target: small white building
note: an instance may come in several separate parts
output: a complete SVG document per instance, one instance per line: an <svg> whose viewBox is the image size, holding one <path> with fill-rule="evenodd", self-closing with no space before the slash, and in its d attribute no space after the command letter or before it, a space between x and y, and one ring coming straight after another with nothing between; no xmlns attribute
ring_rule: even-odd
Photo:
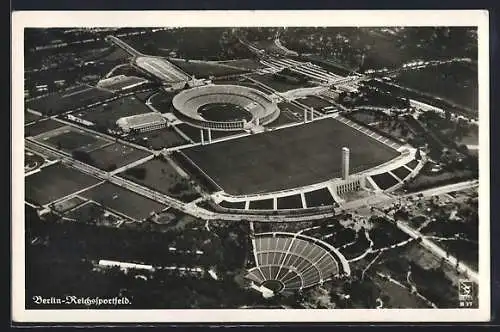
<svg viewBox="0 0 500 332"><path fill-rule="evenodd" d="M139 264L133 263L116 261L108 260L99 260L98 265L102 267L119 267L120 269L125 271L129 269L144 270L150 271L154 271L154 267L150 265Z"/></svg>
<svg viewBox="0 0 500 332"><path fill-rule="evenodd" d="M160 129L166 127L167 120L159 113L153 112L119 118L116 122L116 124L123 132L127 133L133 130L140 132L145 132Z"/></svg>

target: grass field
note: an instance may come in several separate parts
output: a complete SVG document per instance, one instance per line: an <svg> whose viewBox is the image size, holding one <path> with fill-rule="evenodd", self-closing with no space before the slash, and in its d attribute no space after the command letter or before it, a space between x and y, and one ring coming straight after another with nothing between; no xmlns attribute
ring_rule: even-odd
<svg viewBox="0 0 500 332"><path fill-rule="evenodd" d="M33 174L25 178L25 197L26 201L39 204L44 205L60 198L78 191L98 183L100 180L58 163L44 168L39 172Z"/></svg>
<svg viewBox="0 0 500 332"><path fill-rule="evenodd" d="M278 198L277 201L277 208L280 209L299 209L303 207L300 195L295 195Z"/></svg>
<svg viewBox="0 0 500 332"><path fill-rule="evenodd" d="M151 106L152 106L157 110L162 113L171 112L173 109L172 100L175 95L175 93L171 93L163 92L164 91L156 93L150 98Z"/></svg>
<svg viewBox="0 0 500 332"><path fill-rule="evenodd" d="M48 115L58 114L92 104L99 101L113 97L113 93L106 90L88 86L86 85L78 85L64 91L58 92L27 102L27 106L28 108L42 113Z"/></svg>
<svg viewBox="0 0 500 332"><path fill-rule="evenodd" d="M235 60L220 61L219 63L233 66L243 68L250 70L260 69L266 67L257 61L252 59L237 59Z"/></svg>
<svg viewBox="0 0 500 332"><path fill-rule="evenodd" d="M230 121L238 121L244 119L249 122L252 118L252 114L241 106L234 104L214 103L210 104L202 105L198 110L198 114L208 121L217 121L221 122Z"/></svg>
<svg viewBox="0 0 500 332"><path fill-rule="evenodd" d="M224 64L217 63L211 62L187 61L180 59L169 59L169 60L187 73L199 78L207 78L211 76L224 76L241 74L249 72L249 70L244 68L237 68Z"/></svg>
<svg viewBox="0 0 500 332"><path fill-rule="evenodd" d="M145 157L149 155L146 151L140 150L118 143L114 143L103 148L93 151L89 154L95 166L104 170L109 170L115 168L119 168L126 165Z"/></svg>
<svg viewBox="0 0 500 332"><path fill-rule="evenodd" d="M428 67L424 69L401 72L395 80L400 84L407 87L416 89L420 91L426 92L451 101L458 104L477 110L478 106L478 92L477 69L469 64L457 63L441 65L436 67Z"/></svg>
<svg viewBox="0 0 500 332"><path fill-rule="evenodd" d="M146 132L140 133L126 137L127 140L138 144L145 147L155 150L159 150L163 148L167 148L182 145L189 142L181 136L172 128L162 128L162 129Z"/></svg>
<svg viewBox="0 0 500 332"><path fill-rule="evenodd" d="M397 168L393 170L392 169L392 173L402 180L403 180L409 175L410 171L404 167L402 166Z"/></svg>
<svg viewBox="0 0 500 332"><path fill-rule="evenodd" d="M51 119L47 119L42 121L34 123L24 127L25 133L24 131L24 135L25 137L32 136L36 136L49 131L65 126L66 125L62 123Z"/></svg>
<svg viewBox="0 0 500 332"><path fill-rule="evenodd" d="M298 126L286 128L204 146L193 147L184 150L185 154L202 169L227 192L235 195L274 191L297 187L323 181L340 176L341 172L341 147L348 146L351 150L351 171L355 173L373 167L396 157L398 152L367 136L333 119L325 119Z"/></svg>
<svg viewBox="0 0 500 332"><path fill-rule="evenodd" d="M153 159L119 174L123 177L162 193L187 201L192 201L199 196L186 181L185 179L180 176L169 162L158 159ZM139 169L145 170L140 172L144 172L144 176L138 174Z"/></svg>
<svg viewBox="0 0 500 332"><path fill-rule="evenodd" d="M260 200L250 201L249 205L249 209L262 210L272 210L273 208L273 199L263 199L265 200Z"/></svg>
<svg viewBox="0 0 500 332"><path fill-rule="evenodd" d="M45 158L37 154L25 150L24 155L24 162L25 172L28 172L40 167L44 164L45 160Z"/></svg>
<svg viewBox="0 0 500 332"><path fill-rule="evenodd" d="M28 112L24 112L24 123L27 124L40 119L41 117L41 116Z"/></svg>
<svg viewBox="0 0 500 332"><path fill-rule="evenodd" d="M333 105L329 102L323 99L316 96L310 96L296 100L300 103L313 108L319 111L323 108L326 107L331 106Z"/></svg>
<svg viewBox="0 0 500 332"><path fill-rule="evenodd" d="M274 121L268 125L268 126L273 128L292 123L296 123L303 120L303 110L296 106L290 103L286 102L281 102L277 104L277 105L280 110L280 114L278 118Z"/></svg>
<svg viewBox="0 0 500 332"><path fill-rule="evenodd" d="M236 202L222 201L219 205L226 208L239 209L244 209L245 207L245 203L244 201L238 202Z"/></svg>
<svg viewBox="0 0 500 332"><path fill-rule="evenodd" d="M271 94L273 91L268 88L265 88L247 79L241 78L242 77L238 78L227 79L223 79L217 80L216 78L213 82L214 84L229 85L238 85L247 87L252 88L258 90L267 94Z"/></svg>
<svg viewBox="0 0 500 332"><path fill-rule="evenodd" d="M274 78L272 74L264 74L262 75L256 74L250 76L251 78L264 84L279 92L284 92L295 89L307 87L313 86L309 84L303 84L280 80Z"/></svg>
<svg viewBox="0 0 500 332"><path fill-rule="evenodd" d="M78 150L88 152L95 150L110 143L111 142L96 135L88 133L82 130L68 126L66 126L54 130L44 134L39 135L36 140L68 153Z"/></svg>
<svg viewBox="0 0 500 332"><path fill-rule="evenodd" d="M326 206L334 204L335 202L331 194L327 188L323 188L318 190L308 192L304 194L307 206L308 207L313 207Z"/></svg>
<svg viewBox="0 0 500 332"><path fill-rule="evenodd" d="M386 172L381 174L373 175L371 177L379 187L383 190L385 190L397 184L398 180L392 176L392 175Z"/></svg>
<svg viewBox="0 0 500 332"><path fill-rule="evenodd" d="M147 217L153 211L158 212L166 208L166 206L117 186L110 183L104 183L82 193L81 196L94 201L102 205L107 208L118 212L139 220Z"/></svg>
<svg viewBox="0 0 500 332"><path fill-rule="evenodd" d="M130 96L115 100L108 103L100 105L91 109L74 113L75 116L94 123L99 127L111 128L114 127L116 122L119 118L129 116L151 112L151 110L143 103L134 96Z"/></svg>

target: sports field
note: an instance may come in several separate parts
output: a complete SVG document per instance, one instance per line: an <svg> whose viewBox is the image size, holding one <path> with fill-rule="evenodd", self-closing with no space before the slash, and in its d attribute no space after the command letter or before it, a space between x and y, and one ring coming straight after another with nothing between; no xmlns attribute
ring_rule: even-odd
<svg viewBox="0 0 500 332"><path fill-rule="evenodd" d="M80 196L90 199L102 205L107 208L129 216L135 219L142 219L148 217L152 211L158 212L164 209L166 206L142 196L117 186L110 183L104 183L84 192Z"/></svg>
<svg viewBox="0 0 500 332"><path fill-rule="evenodd" d="M24 129L25 131L24 135L25 137L32 136L36 136L49 131L65 126L65 124L51 119L47 119L25 126Z"/></svg>
<svg viewBox="0 0 500 332"><path fill-rule="evenodd" d="M110 170L124 166L143 158L147 157L149 154L143 150L139 150L129 146L119 143L115 143L94 151L89 154L92 160L94 165L99 168L105 170Z"/></svg>
<svg viewBox="0 0 500 332"><path fill-rule="evenodd" d="M173 166L167 161L159 159L152 159L131 169L129 169L120 174L120 176L162 193L166 194L187 202L191 201L199 197L196 191L178 174Z"/></svg>
<svg viewBox="0 0 500 332"><path fill-rule="evenodd" d="M111 101L111 102L99 105L90 109L73 113L73 115L88 121L95 123L97 127L112 128L119 118L150 112L152 111L143 103L134 96L133 95Z"/></svg>
<svg viewBox="0 0 500 332"><path fill-rule="evenodd" d="M27 106L28 108L42 113L48 115L58 114L104 100L112 97L114 95L110 91L85 85L77 85L66 90L47 95L27 102Z"/></svg>
<svg viewBox="0 0 500 332"><path fill-rule="evenodd" d="M330 118L316 121L306 124L253 135L203 146L198 146L182 150L190 159L227 192L234 195L268 192L299 187L341 176L341 148L345 146L349 147L351 156L350 163L352 173L359 172L381 164L396 157L398 152L364 134L333 119Z"/></svg>
<svg viewBox="0 0 500 332"><path fill-rule="evenodd" d="M37 136L36 140L68 153L78 150L88 152L95 150L111 143L111 142L94 134L88 133L80 129L68 126L64 126Z"/></svg>
<svg viewBox="0 0 500 332"><path fill-rule="evenodd" d="M43 205L98 183L100 181L95 178L68 167L61 164L56 164L54 165L45 167L39 172L33 174L25 178L25 197L26 201Z"/></svg>

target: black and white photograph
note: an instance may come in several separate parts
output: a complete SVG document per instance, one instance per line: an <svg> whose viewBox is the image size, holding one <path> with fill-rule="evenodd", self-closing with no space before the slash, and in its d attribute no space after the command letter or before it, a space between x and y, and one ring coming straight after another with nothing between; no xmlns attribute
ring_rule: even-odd
<svg viewBox="0 0 500 332"><path fill-rule="evenodd" d="M440 321L489 319L489 167L488 14L482 11L448 11L336 12L312 12L127 13L112 15L101 13L21 13L13 18L13 167L13 310L19 321L173 321Z"/></svg>

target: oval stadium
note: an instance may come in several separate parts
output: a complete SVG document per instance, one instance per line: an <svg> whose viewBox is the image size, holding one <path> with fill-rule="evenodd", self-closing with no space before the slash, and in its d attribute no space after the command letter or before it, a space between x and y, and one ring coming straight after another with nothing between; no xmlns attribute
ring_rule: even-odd
<svg viewBox="0 0 500 332"><path fill-rule="evenodd" d="M242 86L232 85L206 85L185 90L179 93L173 98L172 102L178 117L189 124L198 128L225 131L243 130L253 126L265 125L275 120L279 115L280 111L276 104L265 94L258 90Z"/></svg>
<svg viewBox="0 0 500 332"><path fill-rule="evenodd" d="M317 239L305 235L282 232L257 234L253 240L255 266L248 271L246 278L251 281L254 287L267 290L275 294L286 291L302 290L332 279L341 275L350 275L350 269L347 261L340 252L330 245Z"/></svg>

